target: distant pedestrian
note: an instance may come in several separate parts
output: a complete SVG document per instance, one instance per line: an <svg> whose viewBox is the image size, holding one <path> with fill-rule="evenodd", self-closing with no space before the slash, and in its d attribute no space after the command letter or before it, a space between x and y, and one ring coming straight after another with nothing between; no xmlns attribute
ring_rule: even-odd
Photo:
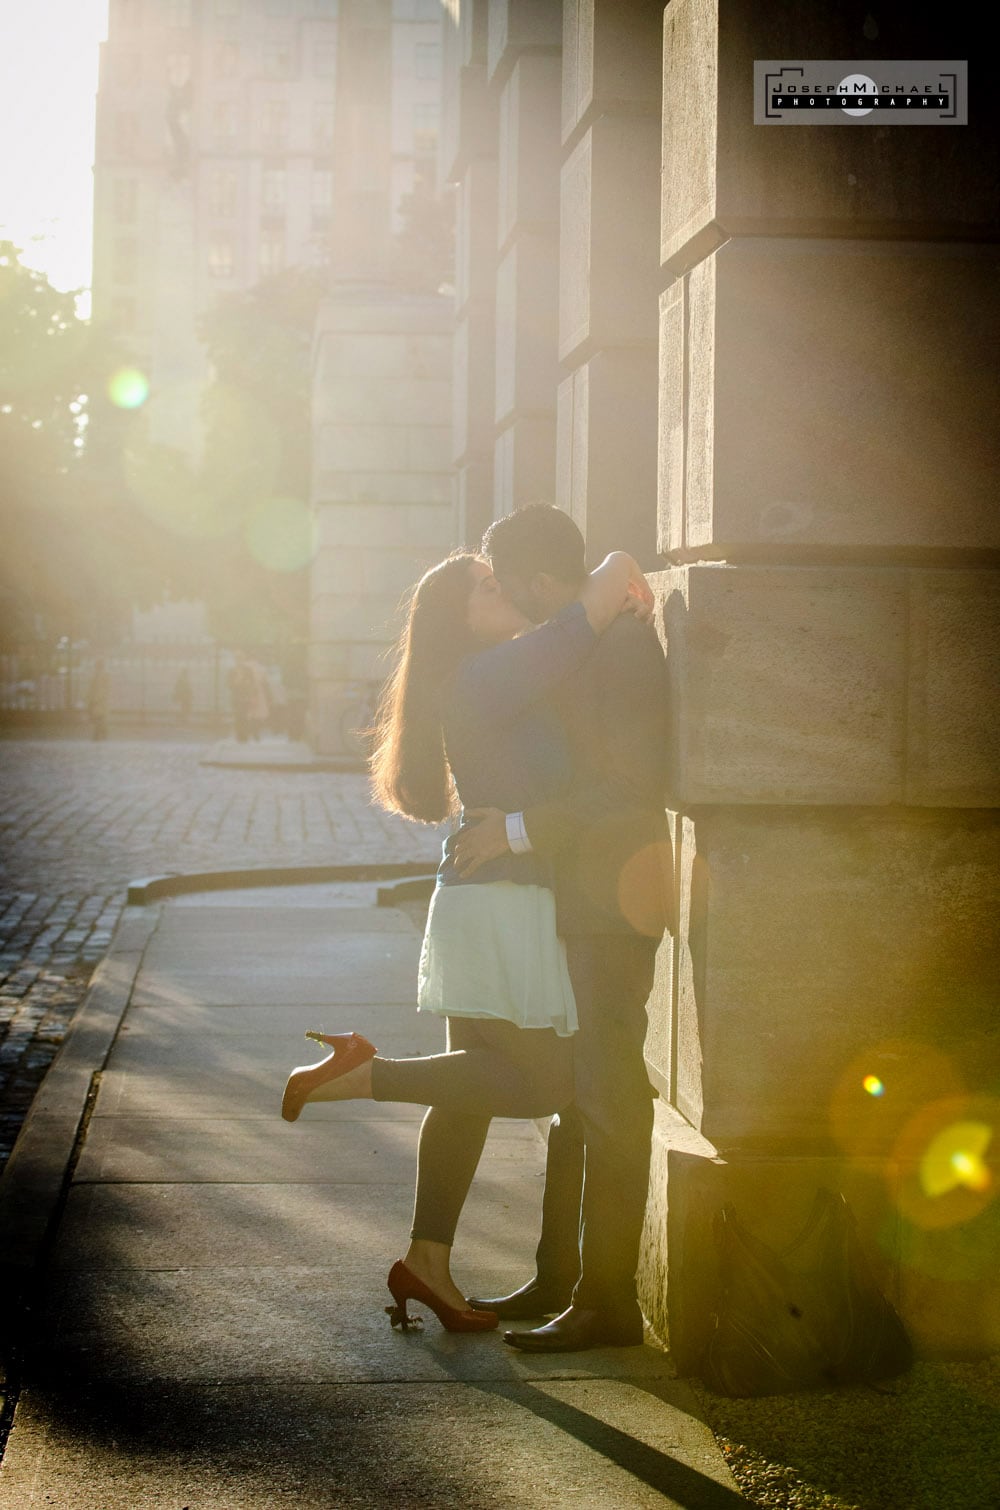
<svg viewBox="0 0 1000 1510"><path fill-rule="evenodd" d="M251 709L254 702L255 680L251 666L244 652L238 651L228 679L233 716L235 737L241 743L249 740Z"/></svg>
<svg viewBox="0 0 1000 1510"><path fill-rule="evenodd" d="M177 706L181 722L186 723L190 720L193 706L193 689L188 671L185 665L179 672L173 690L173 701Z"/></svg>
<svg viewBox="0 0 1000 1510"><path fill-rule="evenodd" d="M87 693L87 707L92 729L92 737L95 741L105 739L107 735L108 717L110 694L110 683L104 659L99 659L95 665Z"/></svg>
<svg viewBox="0 0 1000 1510"><path fill-rule="evenodd" d="M265 669L257 659L249 659L247 663L251 678L251 694L248 712L248 724L250 737L255 740L259 740L262 731L270 720L272 704L271 691Z"/></svg>

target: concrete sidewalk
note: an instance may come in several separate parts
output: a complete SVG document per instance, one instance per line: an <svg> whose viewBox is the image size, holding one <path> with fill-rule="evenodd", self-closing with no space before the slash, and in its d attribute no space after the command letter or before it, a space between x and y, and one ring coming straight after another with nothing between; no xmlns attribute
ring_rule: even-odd
<svg viewBox="0 0 1000 1510"><path fill-rule="evenodd" d="M5 1220L4 1257L12 1275L43 1263L25 1335L19 1400L0 1474L0 1510L114 1510L390 1506L397 1507L675 1506L696 1510L743 1504L693 1396L655 1346L534 1359L506 1347L499 1334L450 1336L429 1314L424 1332L393 1332L384 1313L387 1269L406 1246L420 1109L360 1103L310 1107L292 1127L277 1112L286 1069L313 1056L304 1029L360 1030L393 1055L439 1049L441 1027L416 1015L413 1004L419 933L404 912L375 906L375 887L339 885L191 896L127 911L94 991L47 1080L0 1188ZM520 1283L530 1272L539 1216L543 1151L533 1123L497 1122L457 1237L455 1272L461 1286L487 1293Z"/></svg>

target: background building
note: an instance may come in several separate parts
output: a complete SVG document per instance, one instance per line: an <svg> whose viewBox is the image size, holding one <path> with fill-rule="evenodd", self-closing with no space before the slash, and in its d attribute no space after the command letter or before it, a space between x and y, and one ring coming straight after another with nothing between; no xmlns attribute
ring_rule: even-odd
<svg viewBox="0 0 1000 1510"><path fill-rule="evenodd" d="M208 375L197 322L218 294L245 289L283 268L327 265L338 236L339 192L333 162L338 19L337 0L110 0L108 40L101 50L95 177L94 318L113 322L150 381L149 438L196 456L200 441L199 400ZM390 211L394 230L401 228L401 206L418 181L435 175L441 68L441 7L438 0L397 0L392 7L392 107Z"/></svg>

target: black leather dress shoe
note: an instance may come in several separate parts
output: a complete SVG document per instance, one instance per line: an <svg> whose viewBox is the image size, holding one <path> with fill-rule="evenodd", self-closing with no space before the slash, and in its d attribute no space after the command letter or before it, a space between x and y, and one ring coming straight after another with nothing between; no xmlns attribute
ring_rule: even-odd
<svg viewBox="0 0 1000 1510"><path fill-rule="evenodd" d="M502 1319L519 1320L556 1314L564 1310L570 1302L568 1293L556 1294L539 1283L536 1278L507 1296L493 1298L468 1298L468 1305L473 1310L494 1312Z"/></svg>
<svg viewBox="0 0 1000 1510"><path fill-rule="evenodd" d="M594 1309L572 1306L546 1325L523 1332L505 1331L504 1342L527 1352L575 1352L605 1346L619 1347L640 1345L643 1341L643 1324L639 1311L612 1314Z"/></svg>

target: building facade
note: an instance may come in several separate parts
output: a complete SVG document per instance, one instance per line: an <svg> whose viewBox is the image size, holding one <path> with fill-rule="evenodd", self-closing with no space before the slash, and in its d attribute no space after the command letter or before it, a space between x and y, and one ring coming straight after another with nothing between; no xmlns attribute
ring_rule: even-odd
<svg viewBox="0 0 1000 1510"><path fill-rule="evenodd" d="M585 528L595 560L612 544L634 550L656 582L671 682L673 733L662 758L670 779L680 930L661 947L645 1053L659 1099L642 1276L643 1307L683 1370L697 1369L719 1293L712 1219L727 1200L763 1239L780 1248L801 1229L819 1187L844 1191L878 1278L924 1353L990 1351L1000 1342L998 1147L1000 1136L997 688L1000 607L997 477L997 154L982 102L964 127L755 127L752 68L756 59L965 59L974 47L967 18L882 8L766 6L723 0L460 0L446 38L445 164L459 191L453 452L461 537L473 545L491 518L538 496L556 500Z"/></svg>
<svg viewBox="0 0 1000 1510"><path fill-rule="evenodd" d="M110 0L108 40L101 49L95 175L94 318L113 324L149 381L148 438L197 457L200 447L199 400L209 375L197 323L219 294L244 290L284 268L328 266L339 235L334 130L339 19L337 0ZM418 181L435 175L441 70L441 8L438 0L395 0L392 10L391 215L398 230L402 205Z"/></svg>

